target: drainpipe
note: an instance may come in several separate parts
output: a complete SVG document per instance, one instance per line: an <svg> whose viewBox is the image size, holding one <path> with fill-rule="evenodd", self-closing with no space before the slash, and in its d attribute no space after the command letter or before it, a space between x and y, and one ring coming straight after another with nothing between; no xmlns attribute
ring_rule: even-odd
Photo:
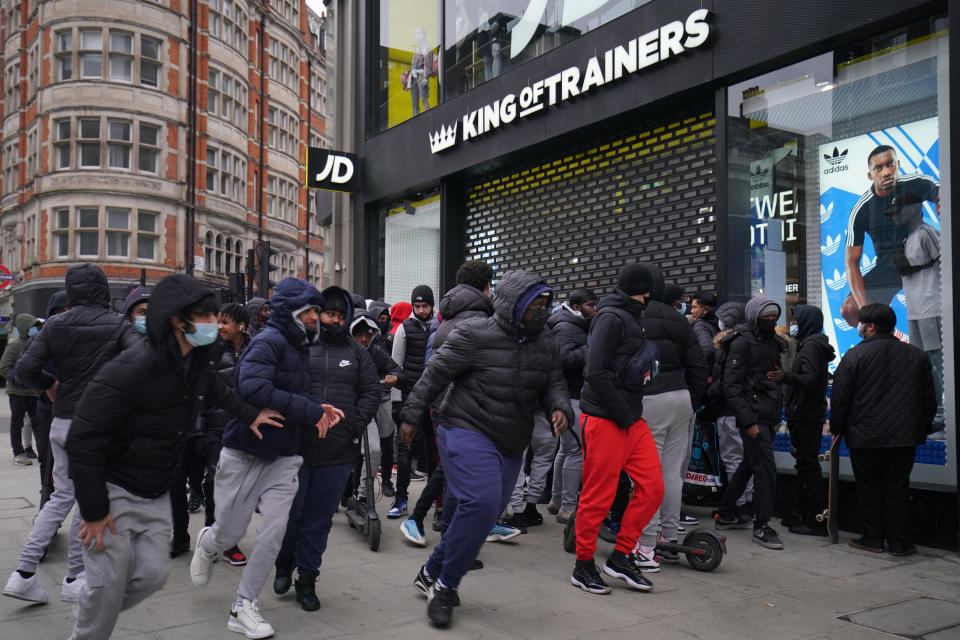
<svg viewBox="0 0 960 640"><path fill-rule="evenodd" d="M198 11L197 0L190 0L189 9L190 15L188 53L188 123L186 180L187 184L186 195L187 205L185 215L184 239L185 243L185 270L188 275L193 275L194 269L195 223L196 205L196 156L197 134L197 27Z"/></svg>

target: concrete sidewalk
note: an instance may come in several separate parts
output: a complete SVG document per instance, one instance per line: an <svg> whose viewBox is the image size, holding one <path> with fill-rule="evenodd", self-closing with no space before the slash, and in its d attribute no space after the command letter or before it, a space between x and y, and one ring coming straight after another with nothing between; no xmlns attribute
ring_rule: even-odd
<svg viewBox="0 0 960 640"><path fill-rule="evenodd" d="M591 596L569 585L574 557L561 549L561 526L551 520L509 543L487 544L480 554L486 568L470 573L461 584L462 603L449 630L431 629L425 617L425 602L410 584L431 550L411 547L401 536L398 521L384 520L384 538L379 552L370 552L359 532L349 529L342 512L336 518L317 587L322 608L313 614L302 611L291 594L277 598L268 583L261 598L262 614L274 626L277 638L425 639L432 638L573 638L634 639L878 640L899 637L941 640L960 638L960 560L956 554L927 549L905 559L853 550L845 544L852 535L844 534L838 546L821 539L795 536L780 528L787 549L773 552L750 542L749 530L728 532L728 554L714 573L698 573L685 564L665 566L651 577L656 589L647 594L631 591L612 578L612 595ZM241 570L217 562L211 583L205 588L195 588L188 577L189 554L175 560L167 586L154 597L121 615L113 638L184 640L239 637L225 628ZM0 598L0 639L68 638L74 622L70 606L59 600L59 585L65 570L66 532L63 528L38 572L51 597L50 604L29 606L10 598ZM0 577L4 582L14 567L34 516L39 493L39 467L16 467L7 460L0 464L0 533L6 540L0 560ZM202 513L190 518L193 537L202 524ZM255 524L240 548L252 549ZM611 546L600 542L598 560L604 559ZM706 523L709 510L692 510ZM390 505L382 499L377 508L382 515ZM6 436L6 420L0 422L0 439ZM427 533L431 547L438 538L432 531ZM415 494L423 483L411 483Z"/></svg>

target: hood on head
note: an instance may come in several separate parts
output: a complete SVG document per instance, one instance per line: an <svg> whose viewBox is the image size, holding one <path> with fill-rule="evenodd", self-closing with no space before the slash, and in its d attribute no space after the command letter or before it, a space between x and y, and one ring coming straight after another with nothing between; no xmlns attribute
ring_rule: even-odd
<svg viewBox="0 0 960 640"><path fill-rule="evenodd" d="M147 311L147 335L151 344L158 346L164 344L167 335L173 335L173 328L169 321L181 310L194 305L213 293L198 280L185 274L172 274L162 279L156 286L152 292Z"/></svg>
<svg viewBox="0 0 960 640"><path fill-rule="evenodd" d="M48 300L46 315L47 319L53 315L54 309L66 307L68 306L68 297L65 290L61 290L53 293Z"/></svg>
<svg viewBox="0 0 960 640"><path fill-rule="evenodd" d="M374 300L370 302L368 306L368 310L373 318L376 320L385 310L389 317L390 311L390 305L384 302Z"/></svg>
<svg viewBox="0 0 960 640"><path fill-rule="evenodd" d="M810 305L798 305L793 308L793 317L798 326L797 340L802 340L812 335L820 333L823 329L823 313L818 307Z"/></svg>
<svg viewBox="0 0 960 640"><path fill-rule="evenodd" d="M497 282L493 304L494 313L501 325L519 329L520 323L517 319L517 309L522 297L528 298L519 313L520 318L536 297L531 290L543 288L549 293L550 291L543 280L535 273L523 270L513 270L508 272Z"/></svg>
<svg viewBox="0 0 960 640"><path fill-rule="evenodd" d="M274 289L274 293L269 302L271 314L266 326L273 326L282 333L292 345L304 346L306 342L306 336L303 330L298 327L293 316L293 311L309 306L323 307L323 295L311 284L305 280L288 276L279 282Z"/></svg>
<svg viewBox="0 0 960 640"><path fill-rule="evenodd" d="M778 314L778 319L782 314L782 310L778 304L770 298L764 295L759 295L750 299L745 306L745 317L748 328L753 331L757 326L757 322L762 310L769 305L775 306Z"/></svg>
<svg viewBox="0 0 960 640"><path fill-rule="evenodd" d="M737 326L745 323L745 304L738 302L728 302L719 306L715 311L718 321L722 321L724 330L731 330Z"/></svg>
<svg viewBox="0 0 960 640"><path fill-rule="evenodd" d="M65 278L66 290L69 306L95 306L109 308L110 298L109 284L106 275L97 265L90 263L80 263L69 266Z"/></svg>
<svg viewBox="0 0 960 640"><path fill-rule="evenodd" d="M121 315L126 316L133 307L142 302L149 301L151 294L150 288L141 286L136 288L128 294L123 303L121 310Z"/></svg>
<svg viewBox="0 0 960 640"><path fill-rule="evenodd" d="M366 310L367 307L366 300L364 297L358 294L350 294L354 309Z"/></svg>
<svg viewBox="0 0 960 640"><path fill-rule="evenodd" d="M438 313L444 320L448 320L465 311L471 310L484 312L488 316L493 314L493 304L488 296L473 286L461 283L449 290L443 297L438 306Z"/></svg>
<svg viewBox="0 0 960 640"><path fill-rule="evenodd" d="M262 326L259 320L259 315L263 306L268 303L267 299L260 297L252 297L246 304L246 309L249 315L249 320L250 328L255 330L262 328Z"/></svg>
<svg viewBox="0 0 960 640"><path fill-rule="evenodd" d="M664 303L672 305L676 300L680 300L684 294L684 289L679 285L672 283L665 283L663 289L661 297L659 299Z"/></svg>
<svg viewBox="0 0 960 640"><path fill-rule="evenodd" d="M391 319L392 323L391 334L395 334L397 329L412 313L412 304L405 301L395 303L391 308Z"/></svg>
<svg viewBox="0 0 960 640"><path fill-rule="evenodd" d="M354 328L360 325L365 325L368 329L368 333L371 329L375 338L381 334L380 328L375 319L369 311L360 310L356 310L352 320L349 324L349 331L351 335L354 333Z"/></svg>
<svg viewBox="0 0 960 640"><path fill-rule="evenodd" d="M22 340L26 340L28 336L28 332L30 328L37 324L39 318L27 313L19 313L14 320L14 326L18 336Z"/></svg>
<svg viewBox="0 0 960 640"><path fill-rule="evenodd" d="M353 299L350 293L344 289L335 285L325 288L321 293L324 300L324 304L328 304L328 301L339 298L344 301L347 310L344 316L346 321L337 333L344 334L348 331L349 319L354 317L355 310L362 310L366 307L356 307ZM323 304L319 307L323 310Z"/></svg>

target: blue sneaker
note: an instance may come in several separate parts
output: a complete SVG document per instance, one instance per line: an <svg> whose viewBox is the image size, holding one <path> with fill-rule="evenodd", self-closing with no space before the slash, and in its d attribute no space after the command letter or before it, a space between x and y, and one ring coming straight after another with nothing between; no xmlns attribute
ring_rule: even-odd
<svg viewBox="0 0 960 640"><path fill-rule="evenodd" d="M408 511L407 506L407 499L396 498L393 505L386 513L386 517L392 519L398 518L407 515Z"/></svg>
<svg viewBox="0 0 960 640"><path fill-rule="evenodd" d="M514 527L506 526L499 524L495 524L486 538L486 542L504 542L517 537L522 533L520 529Z"/></svg>
<svg viewBox="0 0 960 640"><path fill-rule="evenodd" d="M421 547L426 547L426 542L422 532L413 518L406 518L401 525L401 530L405 538L412 543Z"/></svg>

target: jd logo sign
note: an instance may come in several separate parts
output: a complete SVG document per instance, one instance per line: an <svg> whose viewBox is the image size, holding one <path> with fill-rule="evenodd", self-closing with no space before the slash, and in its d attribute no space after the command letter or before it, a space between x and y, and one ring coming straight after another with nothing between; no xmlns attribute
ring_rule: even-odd
<svg viewBox="0 0 960 640"><path fill-rule="evenodd" d="M307 153L306 187L311 188L356 193L360 187L359 159L352 154L313 147L309 147Z"/></svg>

